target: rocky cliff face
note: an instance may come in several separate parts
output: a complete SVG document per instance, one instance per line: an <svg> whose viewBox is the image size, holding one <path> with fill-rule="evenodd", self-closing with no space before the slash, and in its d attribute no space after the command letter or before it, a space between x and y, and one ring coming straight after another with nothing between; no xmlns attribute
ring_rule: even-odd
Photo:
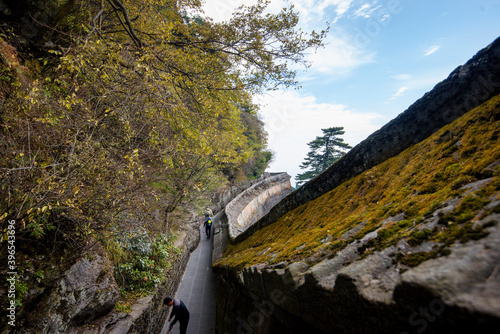
<svg viewBox="0 0 500 334"><path fill-rule="evenodd" d="M219 333L447 333L492 332L500 323L500 251L497 246L500 241L500 92L500 39L463 65L401 115L356 147L330 169L286 198L239 240L214 267L219 276L217 329Z"/></svg>
<svg viewBox="0 0 500 334"><path fill-rule="evenodd" d="M19 314L19 325L14 327L10 326L0 329L0 333L11 333L34 334L46 333L89 334L160 333L168 315L169 309L163 305L163 299L167 296L174 295L180 282L191 253L196 247L199 241L199 223L185 224L178 232L178 237L175 244L181 252L171 259L172 267L166 272L164 281L158 286L153 294L138 300L133 304L130 313L121 313L114 309L119 296L119 289L113 275L113 266L99 244L94 241L82 254L72 255L73 259L64 264L59 264L51 258L46 261L53 264L50 271L44 271L45 277L41 278L39 284L30 288L26 297L23 301L23 312ZM69 251L63 254L67 257L71 255Z"/></svg>
<svg viewBox="0 0 500 334"><path fill-rule="evenodd" d="M90 245L80 256L69 263L64 265L53 265L49 271L45 272L46 278L40 279L40 283L29 291L24 301L27 306L24 312L25 316L22 320L22 325L10 329L12 333L62 333L72 328L87 324L111 311L119 297L119 289L113 276L113 267L98 243Z"/></svg>

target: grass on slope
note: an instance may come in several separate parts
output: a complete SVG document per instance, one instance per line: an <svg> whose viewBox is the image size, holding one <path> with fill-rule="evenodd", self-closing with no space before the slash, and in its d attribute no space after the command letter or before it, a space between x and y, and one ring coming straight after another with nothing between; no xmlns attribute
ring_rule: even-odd
<svg viewBox="0 0 500 334"><path fill-rule="evenodd" d="M317 199L303 205L281 217L277 222L257 232L245 241L228 248L223 259L215 265L237 269L256 264L274 264L284 261L298 261L304 259L312 264L334 255L349 243L378 228L383 221L387 222L372 243L359 251L364 254L396 244L401 238L408 238L408 242L417 244L427 237L449 245L457 240L462 241L483 236L483 232L472 227L471 220L500 188L500 94L473 110L451 124L443 128L423 142L413 146L396 156L348 181ZM441 219L446 220L438 230L418 230L413 227L421 223L426 214L432 213L446 200L457 197L464 193L463 185L487 178L492 178L488 185L475 193L466 196L455 210ZM356 227L357 232L345 233Z"/></svg>

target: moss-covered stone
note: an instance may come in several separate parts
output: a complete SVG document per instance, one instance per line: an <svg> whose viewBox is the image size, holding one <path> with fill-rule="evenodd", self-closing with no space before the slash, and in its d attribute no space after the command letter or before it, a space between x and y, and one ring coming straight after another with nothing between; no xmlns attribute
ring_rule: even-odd
<svg viewBox="0 0 500 334"><path fill-rule="evenodd" d="M360 253L366 255L396 244L405 238L411 246L417 246L429 238L450 245L457 241L464 242L487 235L479 228L472 228L469 224L490 201L489 197L500 189L498 168L488 168L500 159L500 147L497 120L500 116L500 96L497 96L436 133L427 140L407 149L399 155L349 180L317 199L303 205L281 217L276 223L257 232L242 243L229 247L224 258L218 265L228 265L238 268L259 263L275 264L279 262L309 258L316 253L323 255L314 257L317 261L331 257L347 245L342 235L362 222L366 222L363 228L352 237L359 240L369 233L377 230L377 237L358 248ZM444 202L455 198L461 198L459 205L451 212L440 216L441 229L418 229L419 225L423 223L442 207ZM474 188L462 188L466 185L486 178L490 178ZM323 242L328 234L328 242ZM384 226L379 225L384 221Z"/></svg>

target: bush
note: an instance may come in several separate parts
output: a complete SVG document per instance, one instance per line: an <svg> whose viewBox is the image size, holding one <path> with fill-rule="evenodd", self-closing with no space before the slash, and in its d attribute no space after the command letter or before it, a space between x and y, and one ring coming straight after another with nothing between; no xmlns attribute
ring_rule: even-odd
<svg viewBox="0 0 500 334"><path fill-rule="evenodd" d="M157 236L151 236L142 231L139 233L129 233L115 239L112 243L116 243L121 247L123 252L119 254L115 264L115 278L119 286L122 293L134 291L150 292L162 281L165 271L171 267L171 262L175 255L179 254L180 250L172 244L176 237L161 234Z"/></svg>

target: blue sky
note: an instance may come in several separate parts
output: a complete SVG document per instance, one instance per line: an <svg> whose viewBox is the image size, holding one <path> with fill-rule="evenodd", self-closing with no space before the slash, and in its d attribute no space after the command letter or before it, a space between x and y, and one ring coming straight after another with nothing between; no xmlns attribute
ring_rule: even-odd
<svg viewBox="0 0 500 334"><path fill-rule="evenodd" d="M336 126L343 126L345 130L344 141L353 147L402 112L451 73L456 67L466 62L478 51L500 36L500 0L298 0L294 1L270 0L269 11L274 12L292 2L300 16L300 27L306 31L323 29L327 20L331 26L324 48L306 56L312 66L306 71L299 70L297 78L302 89L271 92L258 97L256 101L261 104L261 117L265 123L269 138L269 147L274 153L275 157L268 170L272 172L287 171L294 178L296 174L303 172L299 167L308 152L307 143L322 134L321 129ZM248 5L257 2L253 0L205 0L205 14L217 21L228 19L234 8L244 3Z"/></svg>

